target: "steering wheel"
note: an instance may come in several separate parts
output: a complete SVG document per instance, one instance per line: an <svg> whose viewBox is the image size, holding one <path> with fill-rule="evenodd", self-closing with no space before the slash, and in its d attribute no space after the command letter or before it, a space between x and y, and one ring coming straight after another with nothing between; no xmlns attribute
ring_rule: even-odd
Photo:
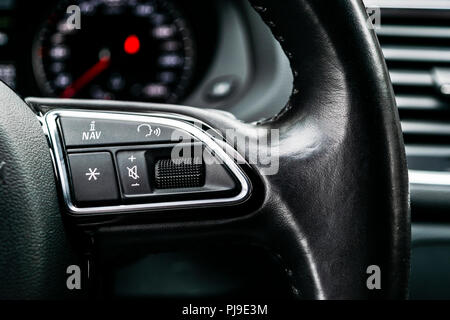
<svg viewBox="0 0 450 320"><path fill-rule="evenodd" d="M68 236L76 233L80 226L88 226L89 240L97 244L94 255L113 242L131 246L144 242L159 248L172 248L192 243L219 242L244 242L259 245L271 251L283 265L295 296L307 299L356 299L377 298L398 299L407 297L410 248L410 224L407 167L400 124L389 76L375 33L368 27L365 9L360 0L331 1L323 0L250 0L251 4L270 28L289 59L294 77L294 88L288 104L275 117L256 123L244 123L223 112L182 106L118 102L49 99L31 99L26 103L4 84L0 84L1 117L0 124L0 298L71 298L75 294L66 288L67 265L82 263L79 253L81 245ZM48 141L43 131L43 117L46 111L58 108L147 115L172 118L194 119L223 134L230 128L240 137L252 137L245 146L235 146L236 152L246 160L240 167L251 187L248 197L237 204L166 208L152 209L153 215L124 213L98 222L95 215L76 224L64 214L67 210L60 184L62 177L55 172ZM254 144L266 130L277 130L279 139L265 147L268 151L277 151L279 164L276 174L266 174L262 165L248 161ZM375 289L367 287L368 267L378 266L381 273L381 286Z"/></svg>

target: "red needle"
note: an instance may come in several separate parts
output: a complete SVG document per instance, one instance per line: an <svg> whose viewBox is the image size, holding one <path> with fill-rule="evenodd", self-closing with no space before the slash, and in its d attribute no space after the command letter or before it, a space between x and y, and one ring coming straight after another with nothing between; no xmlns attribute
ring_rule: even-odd
<svg viewBox="0 0 450 320"><path fill-rule="evenodd" d="M103 57L93 66L71 84L67 86L60 96L62 98L70 98L74 96L77 92L85 86L106 69L109 67L110 61L110 56L105 56L107 57Z"/></svg>

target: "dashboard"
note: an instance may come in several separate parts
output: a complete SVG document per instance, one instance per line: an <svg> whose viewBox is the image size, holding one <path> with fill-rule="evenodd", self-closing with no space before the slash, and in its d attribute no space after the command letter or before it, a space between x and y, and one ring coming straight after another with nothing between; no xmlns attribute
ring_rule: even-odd
<svg viewBox="0 0 450 320"><path fill-rule="evenodd" d="M196 6L188 5L182 1L119 1L115 0L43 1L35 2L15 0L1 0L0 5L0 74L2 79L21 94L65 98L86 98L170 102L178 102L190 92L196 76L200 78L209 58L213 54L217 28L215 24L214 11L207 1L194 1ZM211 12L199 18L200 13L195 7ZM72 18L74 23L67 23Z"/></svg>
<svg viewBox="0 0 450 320"><path fill-rule="evenodd" d="M266 106L283 105L279 100L287 100L291 87L291 78L289 66L277 43L271 38L265 27L245 1L166 0L49 0L34 2L19 0L0 0L0 78L24 97L28 96L70 98L80 98L175 103L210 108L224 108L250 121L269 115L273 110L266 110ZM262 86L267 87L268 82L274 88L264 93ZM248 107L250 98L253 107Z"/></svg>
<svg viewBox="0 0 450 320"><path fill-rule="evenodd" d="M22 96L104 99L171 103L224 110L245 121L256 121L275 114L289 98L292 88L292 75L288 60L266 26L245 0L48 0L42 1L0 0L0 78ZM375 28L391 75L404 134L409 165L413 228L411 298L450 298L450 113L450 0L365 0L366 7L381 10L381 23ZM193 280L169 272L165 266L180 262L196 276L197 290L213 294L208 277L219 279L214 285L229 288L249 281L254 288L258 277L266 276L254 264L264 265L259 258L243 250L229 254L231 259L208 252L208 263L203 258L204 252L150 257L119 270L113 276L121 286L118 295L131 291L132 284L141 285L144 277L150 282L146 294L157 294L151 290L171 283L173 291L180 295L181 286ZM247 274L241 275L231 260L248 266ZM145 272L150 266L158 272L153 278ZM223 271L211 274L205 271L212 262L211 269ZM74 28L65 28L67 19L72 19ZM274 278L273 289L282 282Z"/></svg>

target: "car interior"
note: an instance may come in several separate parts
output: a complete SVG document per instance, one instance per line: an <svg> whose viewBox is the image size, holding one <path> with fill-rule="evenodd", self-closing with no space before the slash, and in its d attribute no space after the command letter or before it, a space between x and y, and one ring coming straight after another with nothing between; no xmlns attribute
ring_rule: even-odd
<svg viewBox="0 0 450 320"><path fill-rule="evenodd" d="M289 299L377 299L450 300L450 0L444 0L234 0L0 0L0 300L45 299ZM372 269L381 273L381 284L370 286ZM257 161L265 153L272 155L270 164ZM179 160L172 160L177 147L182 148Z"/></svg>

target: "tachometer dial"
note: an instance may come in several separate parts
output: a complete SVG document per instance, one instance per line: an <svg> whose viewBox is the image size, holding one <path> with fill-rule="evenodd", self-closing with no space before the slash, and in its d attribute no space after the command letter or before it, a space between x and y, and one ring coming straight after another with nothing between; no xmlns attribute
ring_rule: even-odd
<svg viewBox="0 0 450 320"><path fill-rule="evenodd" d="M74 4L74 0L62 3L47 20L38 34L33 49L33 66L39 85L46 95L64 98L83 98L175 102L185 94L194 68L195 53L192 35L185 20L172 2L160 0L79 0L76 4L80 9L80 29L73 28L67 8Z"/></svg>

